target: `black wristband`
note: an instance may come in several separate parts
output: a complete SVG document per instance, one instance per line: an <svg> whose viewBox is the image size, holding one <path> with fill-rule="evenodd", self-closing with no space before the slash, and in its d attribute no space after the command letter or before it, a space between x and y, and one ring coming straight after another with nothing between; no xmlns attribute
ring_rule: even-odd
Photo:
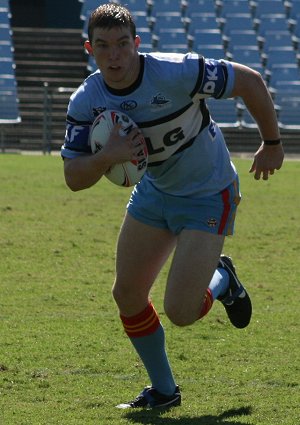
<svg viewBox="0 0 300 425"><path fill-rule="evenodd" d="M281 143L281 139L276 139L274 140L265 140L262 142L266 145L277 145Z"/></svg>

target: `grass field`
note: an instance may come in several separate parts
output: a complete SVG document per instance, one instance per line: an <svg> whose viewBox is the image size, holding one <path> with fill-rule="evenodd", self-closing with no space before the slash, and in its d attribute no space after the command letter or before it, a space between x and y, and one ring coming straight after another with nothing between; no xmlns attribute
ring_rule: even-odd
<svg viewBox="0 0 300 425"><path fill-rule="evenodd" d="M183 403L181 407L165 412L139 411L119 411L114 404L133 398L149 381L122 329L110 291L113 279L115 242L129 192L104 181L87 191L72 193L64 184L61 159L55 156L0 155L0 425L121 425L125 424L194 425L298 425L300 421L299 360L299 254L300 250L299 207L300 162L287 161L281 171L266 182L256 182L248 172L250 161L235 159L240 174L243 199L237 216L236 235L226 241L225 251L234 258L240 276L247 284L254 306L253 320L247 329L237 330L230 326L221 306L218 302L202 322L188 328L176 328L164 317L162 299L167 267L162 271L151 295L166 330L168 352L176 378L182 389Z"/></svg>

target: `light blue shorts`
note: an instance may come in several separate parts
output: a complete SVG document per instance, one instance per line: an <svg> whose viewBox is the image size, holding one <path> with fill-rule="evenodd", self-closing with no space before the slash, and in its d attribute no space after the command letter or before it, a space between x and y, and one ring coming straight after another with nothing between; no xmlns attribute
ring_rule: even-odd
<svg viewBox="0 0 300 425"><path fill-rule="evenodd" d="M150 183L137 185L132 194L127 207L128 211L134 218L143 223L152 226L171 230L174 234L178 234L184 229L190 229L206 231L214 234L227 235L232 235L234 231L234 224L237 207L240 201L241 197L239 190L238 176L230 185L220 192L211 196L195 199L195 198L170 195L164 193L158 190Z"/></svg>

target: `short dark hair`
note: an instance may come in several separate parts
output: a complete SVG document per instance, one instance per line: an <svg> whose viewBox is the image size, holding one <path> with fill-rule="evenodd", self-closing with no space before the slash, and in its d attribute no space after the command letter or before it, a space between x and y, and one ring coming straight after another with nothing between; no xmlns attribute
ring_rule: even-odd
<svg viewBox="0 0 300 425"><path fill-rule="evenodd" d="M119 4L113 3L108 3L100 6L93 11L91 15L89 20L88 31L88 35L90 42L92 42L93 36L93 32L96 27L100 27L108 29L115 27L128 27L134 40L136 36L136 26L132 16L128 9L123 6Z"/></svg>

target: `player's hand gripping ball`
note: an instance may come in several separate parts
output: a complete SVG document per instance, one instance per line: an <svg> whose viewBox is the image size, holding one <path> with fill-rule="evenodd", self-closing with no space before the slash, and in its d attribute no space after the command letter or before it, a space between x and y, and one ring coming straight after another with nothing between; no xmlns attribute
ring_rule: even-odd
<svg viewBox="0 0 300 425"><path fill-rule="evenodd" d="M111 132L115 124L119 123L121 124L120 135L125 137L132 129L137 127L136 123L127 115L122 112L110 110L106 110L99 114L95 120L91 129L90 136L90 143L93 154L97 152L103 148L109 139ZM143 138L140 151L138 155L137 159L120 164L116 164L110 168L108 172L105 175L110 181L117 185L127 187L132 186L139 182L143 176L146 170L148 162L148 152L144 138Z"/></svg>

